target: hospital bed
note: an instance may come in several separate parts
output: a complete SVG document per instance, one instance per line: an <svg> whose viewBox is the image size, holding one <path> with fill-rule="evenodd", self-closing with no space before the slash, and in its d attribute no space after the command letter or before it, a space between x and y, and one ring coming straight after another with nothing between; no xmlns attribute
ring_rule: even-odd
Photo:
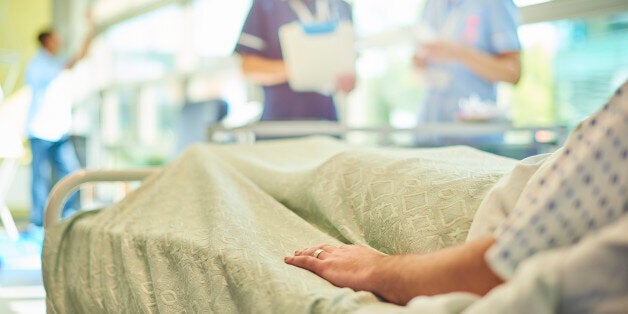
<svg viewBox="0 0 628 314"><path fill-rule="evenodd" d="M122 171L81 171L61 181L53 190L46 213L46 233L42 263L49 313L102 312L333 313L386 311L397 312L433 309L437 304L444 314L476 301L474 296L454 294L445 303L440 299L429 300L418 308L393 306L368 293L337 288L307 271L283 264L283 258L298 248L319 244L363 243L386 253L425 253L464 242L476 211L489 189L516 165L514 160L463 147L423 149L369 148L356 147L331 138L314 137L310 138L262 142L251 145L197 145L187 150L177 159L163 168ZM141 186L118 203L103 209L83 212L63 221L59 219L64 199L82 184L96 181L143 181Z"/></svg>

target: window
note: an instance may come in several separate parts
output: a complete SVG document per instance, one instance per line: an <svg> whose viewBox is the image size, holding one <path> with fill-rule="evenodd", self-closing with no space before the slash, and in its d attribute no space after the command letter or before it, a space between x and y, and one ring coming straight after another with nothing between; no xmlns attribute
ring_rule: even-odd
<svg viewBox="0 0 628 314"><path fill-rule="evenodd" d="M519 31L523 47L522 59L524 74L520 83L514 90L513 115L517 123L525 125L544 125L556 123L572 127L578 122L601 107L612 93L628 76L628 55L624 53L628 47L628 13L624 12L605 16L538 23L521 26Z"/></svg>

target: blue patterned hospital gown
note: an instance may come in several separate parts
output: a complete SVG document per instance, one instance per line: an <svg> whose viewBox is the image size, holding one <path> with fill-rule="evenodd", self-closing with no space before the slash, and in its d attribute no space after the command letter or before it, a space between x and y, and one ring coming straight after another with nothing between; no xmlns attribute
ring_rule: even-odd
<svg viewBox="0 0 628 314"><path fill-rule="evenodd" d="M540 169L534 181L528 182L511 213L495 232L497 242L487 253L486 257L493 270L505 279L511 278L520 263L538 252L574 244L590 234L618 220L628 214L628 97L628 82L625 82L603 108L577 126L567 140L564 149L558 152L559 156L549 165Z"/></svg>

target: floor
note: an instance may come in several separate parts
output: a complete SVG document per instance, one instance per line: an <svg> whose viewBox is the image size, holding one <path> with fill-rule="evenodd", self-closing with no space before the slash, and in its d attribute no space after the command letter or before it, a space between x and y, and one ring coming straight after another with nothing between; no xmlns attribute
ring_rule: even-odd
<svg viewBox="0 0 628 314"><path fill-rule="evenodd" d="M41 251L42 245L41 241L33 238L24 233L20 233L20 238L16 241L10 239L0 224L0 313L23 313L34 314L46 312L45 303L45 291L43 285L41 269ZM17 219L16 223L21 231L26 229L26 221Z"/></svg>

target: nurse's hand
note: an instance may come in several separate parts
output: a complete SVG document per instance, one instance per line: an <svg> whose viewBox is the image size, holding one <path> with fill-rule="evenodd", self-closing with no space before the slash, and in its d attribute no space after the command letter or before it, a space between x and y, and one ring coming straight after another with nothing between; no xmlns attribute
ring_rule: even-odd
<svg viewBox="0 0 628 314"><path fill-rule="evenodd" d="M423 45L422 48L428 60L441 61L441 62L448 61L450 62L462 60L468 48L460 44L451 41L445 40L437 40Z"/></svg>
<svg viewBox="0 0 628 314"><path fill-rule="evenodd" d="M294 252L295 256L289 256L284 259L285 263L309 270L338 287L348 287L356 291L367 291L376 292L377 284L374 272L378 270L379 266L388 256L373 249L362 245L344 245L339 247L328 245L321 245Z"/></svg>
<svg viewBox="0 0 628 314"><path fill-rule="evenodd" d="M480 77L491 82L508 82L516 85L521 76L521 68L520 55L519 51L509 51L494 55L489 53L478 50L453 42L445 40L438 40L423 45L422 48L425 52L428 61L453 62L457 62L463 65L469 70Z"/></svg>
<svg viewBox="0 0 628 314"><path fill-rule="evenodd" d="M338 76L335 83L336 90L344 93L348 93L354 90L356 83L356 78L354 74L343 74L339 76Z"/></svg>
<svg viewBox="0 0 628 314"><path fill-rule="evenodd" d="M412 62L416 69L422 70L426 68L427 64L427 59L424 51L422 50L417 50L413 56L412 61Z"/></svg>

